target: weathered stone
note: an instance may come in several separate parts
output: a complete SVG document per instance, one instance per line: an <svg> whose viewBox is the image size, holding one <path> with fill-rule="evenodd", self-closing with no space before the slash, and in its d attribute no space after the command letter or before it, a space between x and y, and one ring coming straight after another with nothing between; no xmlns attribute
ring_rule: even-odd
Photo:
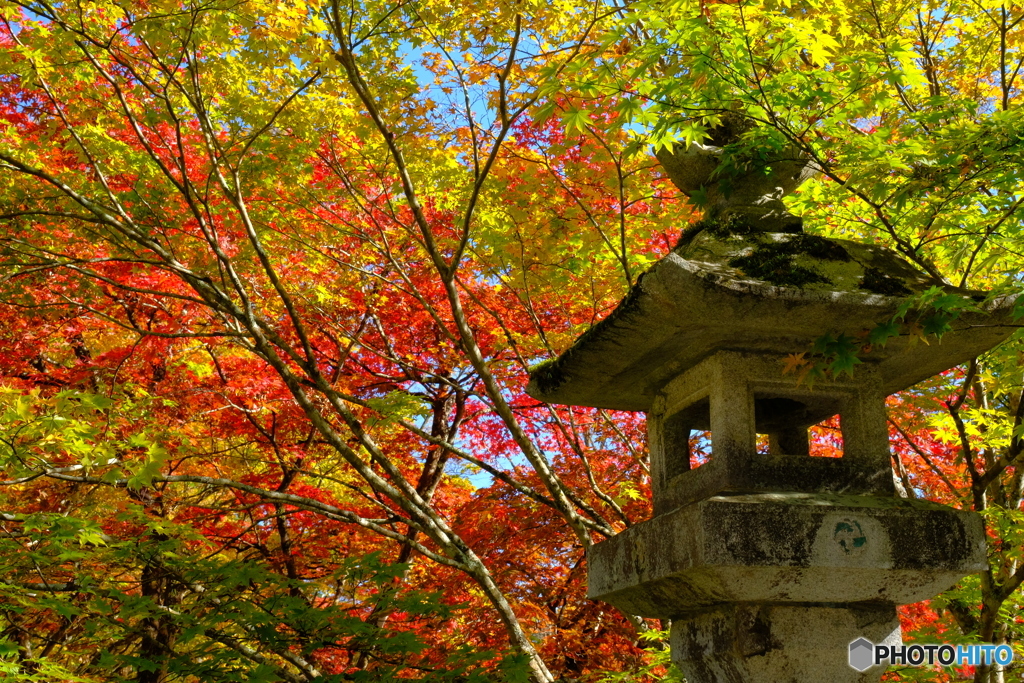
<svg viewBox="0 0 1024 683"><path fill-rule="evenodd" d="M588 550L589 595L637 616L671 618L673 658L691 683L863 683L878 681L884 667L865 668L867 642L897 644L901 640L894 606L930 598L986 564L985 537L980 516L927 502L896 498L890 461L885 396L978 355L1011 335L1011 299L990 301L983 312L962 313L938 345L915 344L900 336L864 352L853 375L807 386L782 370L785 357L806 350L824 334L856 336L893 316L906 296L935 287L984 302L985 294L947 286L918 271L888 249L802 234L799 219L788 214L780 198L808 176L812 168L795 153L740 177L719 178L722 149L748 130L749 123L728 114L711 133L712 143L658 154L671 179L688 195L702 194L708 201L706 219L685 231L676 249L644 274L618 308L555 361L533 370L527 392L552 403L647 411L655 515ZM808 428L837 415L843 453L837 459L810 456ZM691 438L710 439L710 461L694 458Z"/></svg>
<svg viewBox="0 0 1024 683"><path fill-rule="evenodd" d="M736 131L724 131L722 145L694 143L686 147L662 149L656 155L666 173L675 185L688 196L692 197L699 193L703 196L707 218L737 217L757 223L761 229L784 232L800 230L801 220L787 211L782 198L815 174L815 169L796 147L785 148L771 158L759 159L748 164L745 172L724 176L720 174L720 165L724 145L737 139Z"/></svg>
<svg viewBox="0 0 1024 683"><path fill-rule="evenodd" d="M849 642L863 636L875 644L901 645L899 621L893 605L869 604L850 606L739 604L724 605L673 623L671 638L673 660L681 669L689 683L873 683L879 681L885 666L872 667L861 673L850 666L846 655Z"/></svg>
<svg viewBox="0 0 1024 683"><path fill-rule="evenodd" d="M826 333L856 336L893 316L903 299L856 289L778 287L745 276L719 260L695 261L670 253L644 274L625 301L556 360L532 371L527 393L546 402L624 410L650 410L658 393L669 381L717 349L788 354L804 351ZM989 303L985 313L963 313L953 324L954 328L935 345L915 344L907 337L896 337L860 356L865 363L876 366L882 392L887 395L972 358L1007 338L1014 330L1011 319L1012 300L1006 299ZM849 249L853 262L850 273L837 278L838 286L857 284L871 264L901 259L881 248L858 245ZM935 283L903 263L914 277L892 270L900 284L918 293ZM962 294L982 296L978 293L947 288Z"/></svg>
<svg viewBox="0 0 1024 683"><path fill-rule="evenodd" d="M782 374L782 356L718 350L665 385L647 417L655 514L727 491L802 491L893 495L884 395L875 365L860 365L855 375L812 387L798 384L796 376ZM838 413L844 445L842 458L820 458L808 456L808 427ZM691 470L688 438L691 430L711 430L712 460ZM756 434L768 434L772 445L770 453L757 454Z"/></svg>
<svg viewBox="0 0 1024 683"><path fill-rule="evenodd" d="M894 498L822 494L776 493L716 496L642 522L591 548L588 554L589 597L611 603L629 613L648 617L679 618L721 603L743 602L790 603L847 603L878 602L904 604L930 598L951 586L965 574L984 570L986 558L982 523L978 515L927 502Z"/></svg>

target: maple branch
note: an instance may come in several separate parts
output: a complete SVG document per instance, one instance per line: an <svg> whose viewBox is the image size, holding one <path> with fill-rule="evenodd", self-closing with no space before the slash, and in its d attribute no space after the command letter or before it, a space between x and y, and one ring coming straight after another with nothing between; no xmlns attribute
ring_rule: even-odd
<svg viewBox="0 0 1024 683"><path fill-rule="evenodd" d="M299 655L286 649L273 653L297 668L305 675L301 678L273 664L276 673L288 680L297 683L316 680L322 676L315 666ZM212 640L219 642L238 652L248 659L262 665L269 665L272 661L255 650L243 644L235 637L212 628L206 628L202 633ZM174 577L198 595L206 592L205 587L186 580L183 576L178 575ZM184 616L181 612L165 605L157 604L152 604L152 608L169 615L180 618ZM259 636L257 629L243 621L236 621L241 628L253 636ZM211 602L219 607L225 606L225 602L216 597L210 597Z"/></svg>
<svg viewBox="0 0 1024 683"><path fill-rule="evenodd" d="M1006 600L1024 584L1024 566L1021 566L1003 583L998 592L998 598L1001 602Z"/></svg>
<svg viewBox="0 0 1024 683"><path fill-rule="evenodd" d="M304 352L307 366L316 368L316 357L302 321L291 298L277 274L250 217L241 187L241 181L237 170L226 164L232 180L230 186L221 169L221 160L225 158L217 143L213 124L205 108L201 105L202 99L198 68L192 68L192 84L198 96L194 110L201 127L208 157L213 167L217 181L224 195L236 210L250 243L253 247L263 271L283 304ZM211 233L206 235L206 240L215 253L224 254L222 260L244 304L248 319L255 323L256 319L254 308L240 277L236 273L228 256L223 252L219 242ZM259 337L265 328L262 324L251 329ZM288 345L277 343L278 348L288 349Z"/></svg>
<svg viewBox="0 0 1024 683"><path fill-rule="evenodd" d="M112 88L130 126L150 158L185 198L218 259L220 265L228 275L246 310L251 310L243 285L232 267L228 258L222 251L218 240L212 238L203 215L194 204L187 174L182 170L183 181L179 183L150 144L117 81L96 60L81 39L75 43L81 49L87 60L97 72ZM52 176L40 170L32 168L0 153L0 159L24 173L38 177L56 187L67 196L97 216L105 224L116 229L131 241L157 253L198 291L212 294L215 301L219 299L229 300L222 292L216 291L181 265L162 248L156 240L148 237L136 227L130 216L117 204L118 213L128 224L123 224L120 220ZM131 70L131 66L114 59Z"/></svg>
<svg viewBox="0 0 1024 683"><path fill-rule="evenodd" d="M981 485L981 473L978 469L974 450L971 445L966 427L958 408L953 407L952 403L946 402L947 412L953 420L957 430L961 448L971 481L971 486L974 502L974 509L979 511L987 508L985 489Z"/></svg>
<svg viewBox="0 0 1024 683"><path fill-rule="evenodd" d="M248 151L260 136L272 127L280 115L295 98L316 81L321 76L321 72L318 67L314 74L301 84L275 108L268 121L261 127L250 135L248 139L238 154L238 160L235 166L232 170L235 174L240 169L242 162Z"/></svg>
<svg viewBox="0 0 1024 683"><path fill-rule="evenodd" d="M137 139L150 158L168 181L188 200L191 196L191 192L187 189L189 185L188 175L184 171L184 164L181 168L182 180L178 180L157 153L134 113L125 94L115 78L99 64L95 57L88 49L84 40L76 40L75 42L93 68L108 84L113 91L126 119ZM146 80L138 76L131 65L111 55L114 62L126 68L135 77L137 82L145 86ZM194 216L201 224L205 223L202 213L189 201ZM168 110L172 115L172 119L177 120L170 102L165 100ZM90 37L83 33L77 32L91 42L96 43Z"/></svg>
<svg viewBox="0 0 1024 683"><path fill-rule="evenodd" d="M559 425L577 456L583 461L591 488L595 495L611 507L627 527L631 525L630 521L615 501L603 491L594 478L590 465L583 450L575 440L569 438L561 419L553 405L547 404L547 409L553 420ZM490 315L503 331L511 349L522 367L526 368L527 364L511 331L505 323L504 318L486 304L469 288L463 285L463 290L469 295L470 299ZM614 530L591 505L578 496L571 489L566 488L565 493L572 501L592 518L594 522L581 517L584 522L607 537L614 535Z"/></svg>
<svg viewBox="0 0 1024 683"><path fill-rule="evenodd" d="M898 474L903 491L903 497L912 498L917 498L908 472L899 453L893 450L891 454L893 462L896 464Z"/></svg>
<svg viewBox="0 0 1024 683"><path fill-rule="evenodd" d="M29 475L9 480L0 480L0 486L7 486L18 485L30 482L41 477L48 477L86 470L87 468L83 465L73 465L68 466L38 470ZM105 465L112 465L120 463L118 459L113 458L102 464ZM7 521L23 521L15 518Z"/></svg>
<svg viewBox="0 0 1024 683"><path fill-rule="evenodd" d="M476 175L473 186L465 208L462 223L462 235L451 259L448 271L441 274L444 279L453 279L468 245L473 217L481 191L509 131L522 110L510 118L507 109L507 81L512 69L521 36L522 24L521 14L516 13L514 21L514 33L509 49L509 54L503 71L498 74L498 100L500 127L492 143L491 148L482 168Z"/></svg>
<svg viewBox="0 0 1024 683"><path fill-rule="evenodd" d="M589 460L586 455L584 447L580 444L576 431L575 414L571 406L568 408L572 421L573 428L571 432L554 405L547 404L548 412L554 422L558 427L570 448L583 464L585 473L591 489L596 496L613 510L626 527L630 527L632 524L619 505L609 496L604 492L595 479ZM602 521L602 533L609 537L615 533L610 524L601 519L596 510L574 495L571 491L566 491L577 505L595 519Z"/></svg>
<svg viewBox="0 0 1024 683"><path fill-rule="evenodd" d="M74 190L56 177L43 170L32 167L5 153L0 150L0 168L5 168L19 173L37 178L53 186L70 199L84 208L95 216L98 222L113 228L124 231L128 229L118 218L105 207L92 201Z"/></svg>
<svg viewBox="0 0 1024 683"><path fill-rule="evenodd" d="M1021 197L1011 205L995 223L990 226L986 227L984 236L972 251L967 264L964 268L964 273L958 286L962 288L965 287L975 260L977 256L988 241L992 234L1021 207L1024 202L1024 197Z"/></svg>
<svg viewBox="0 0 1024 683"><path fill-rule="evenodd" d="M444 275L449 270L439 250L425 215L402 152L396 142L396 136L389 128L378 108L371 90L363 78L355 58L354 50L347 42L341 29L341 14L338 0L332 0L332 15L335 25L334 33L339 45L335 57L345 70L349 82L383 139L396 166L407 203L423 238L428 254L438 272Z"/></svg>
<svg viewBox="0 0 1024 683"><path fill-rule="evenodd" d="M405 428L426 440L449 451L454 455L476 466L531 499L557 510L558 506L553 499L547 497L522 483L517 481L505 472L496 468L462 449L441 438L432 436L424 430L405 420L400 420L399 423ZM582 518L583 522L596 531L608 536L614 534L607 525Z"/></svg>
<svg viewBox="0 0 1024 683"><path fill-rule="evenodd" d="M433 435L407 420L401 419L396 421L406 429L427 441L449 451L454 455L480 468L517 491L538 502L556 509L560 509L553 499L547 497L522 483L517 481L505 472L496 468L485 461L476 457L441 437ZM583 522L595 530L607 536L613 535L614 531L605 524L581 518ZM353 396L334 391L336 395L344 400L359 406L372 409L371 405L366 401ZM595 519L599 519L595 512Z"/></svg>
<svg viewBox="0 0 1024 683"><path fill-rule="evenodd" d="M978 481L979 488L986 489L991 484L995 482L1008 468L1017 466L1021 455L1021 451L1019 446L1015 448L1011 446L1007 451L991 462L990 462ZM1015 426L1019 426L1019 421Z"/></svg>
<svg viewBox="0 0 1024 683"><path fill-rule="evenodd" d="M0 277L0 282L20 276L36 270L43 270L48 271L60 268L66 268L91 279L99 281L121 290L134 293L150 295L156 297L173 299L201 305L206 305L206 300L179 293L134 286L122 283L92 270L84 268L79 264L111 263L142 264L160 267L164 265L162 262L144 261L120 258L82 259L75 259L59 253L52 253L54 257L66 259L62 261L44 261L27 270L23 270ZM48 251L39 249L43 254Z"/></svg>
<svg viewBox="0 0 1024 683"><path fill-rule="evenodd" d="M71 581L58 583L44 582L22 582L15 584L20 588L31 591L48 592L52 593L65 592L76 592L82 588L73 580ZM23 536L28 534L22 534Z"/></svg>
<svg viewBox="0 0 1024 683"><path fill-rule="evenodd" d="M29 217L44 216L60 218L68 218L85 222L89 222L99 224L106 224L93 216L53 210L34 209L36 210L28 210L9 212L0 214L0 220L9 220L21 217Z"/></svg>
<svg viewBox="0 0 1024 683"><path fill-rule="evenodd" d="M394 531L376 521L365 518L357 514L314 499L285 492L274 491L228 479L196 475L154 475L151 482L184 483L195 483L218 487L234 489L257 495L266 500L286 503L322 514L329 519L354 524L373 531L381 536L405 543L410 542L405 535ZM40 472L43 476L59 480L93 484L118 488L129 488L134 485L129 478L106 479L93 476L75 476L64 473L63 468L44 470ZM461 561L440 555L419 543L411 541L416 550L433 561L465 571L470 571L469 567ZM401 523L420 529L417 522L412 519L401 519ZM74 472L85 468L81 466L75 466L66 470ZM3 485L21 482L0 482Z"/></svg>
<svg viewBox="0 0 1024 683"><path fill-rule="evenodd" d="M895 71L896 69L891 56L885 46L886 33L882 23L881 15L876 4L875 0L871 0L871 10L870 15L875 21L882 50L886 63L890 70ZM904 88L897 80L893 80L892 84L897 91L898 97L910 113L915 113L919 110L909 101ZM925 123L919 120L914 121L921 127L925 134L930 135L931 131Z"/></svg>
<svg viewBox="0 0 1024 683"><path fill-rule="evenodd" d="M301 669L306 676L300 677L273 664L268 658L231 636L212 629L205 629L202 634L234 650L251 661L264 666L272 666L275 673L291 683L303 683L319 677L319 673L301 658L287 651L274 653ZM299 662L307 666L302 667Z"/></svg>
<svg viewBox="0 0 1024 683"><path fill-rule="evenodd" d="M329 387L317 369L314 351L292 301L276 273L250 219L241 191L237 172L231 170L234 186L230 189L219 169L219 155L213 143L212 126L204 111L197 109L196 113L202 122L209 156L215 167L219 182L228 199L238 211L250 241L256 252L264 271L285 307L306 357L304 362L291 353L288 346L264 325L256 320L247 296L242 291L240 283L237 287L245 303L250 332L255 335L256 347L285 380L300 403L304 405L304 395L291 373L272 350L267 342L271 340L276 347L281 349L301 364L320 391L329 392ZM335 402L334 407L361 441L374 456L375 462L388 463L386 459L362 428L356 419L342 406ZM418 497L394 466L387 464L386 468L405 495L387 494L405 508L403 501L411 499L422 513L430 508ZM377 490L386 491L388 487L380 488L378 478L359 461L358 469L364 469L361 474L371 482L378 480ZM233 280L238 280L226 256L223 260ZM208 237L207 241L215 251L219 251L219 244ZM307 416L319 412L306 404ZM360 460L352 453L350 462ZM339 449L340 439L331 444ZM198 90L198 77L194 75L195 86ZM437 520L435 516L430 525L436 526ZM326 422L321 422L321 432L326 426ZM445 535L451 534L446 530Z"/></svg>
<svg viewBox="0 0 1024 683"><path fill-rule="evenodd" d="M633 285L633 280L629 264L626 236L626 215L627 203L625 197L625 180L633 173L625 174L622 167L622 156L614 152L612 148L593 126L588 125L587 129L595 140L603 147L614 165L616 172L616 184L618 199L617 215L619 232L619 246L617 250L609 245L623 269L627 289Z"/></svg>
<svg viewBox="0 0 1024 683"><path fill-rule="evenodd" d="M964 495L948 478L942 470L938 468L928 455L920 448L900 425L893 418L888 418L888 422L900 433L904 440L941 480L955 497L958 500L962 500Z"/></svg>
<svg viewBox="0 0 1024 683"><path fill-rule="evenodd" d="M612 509L627 528L632 526L632 522L624 512L618 503L600 488L596 480L591 465L583 449L578 449L577 455L582 463L591 489L597 497Z"/></svg>
<svg viewBox="0 0 1024 683"><path fill-rule="evenodd" d="M109 200L122 217L126 212L109 185L108 179L98 161L77 131L76 127L68 118L60 102L53 92L47 80L43 78L42 73L34 59L30 59L36 79L49 99L65 128L82 152ZM10 30L9 34L20 47L25 47L15 32Z"/></svg>
<svg viewBox="0 0 1024 683"><path fill-rule="evenodd" d="M344 259L340 259L319 249L315 252L343 267L352 269L365 275L378 279L416 299L436 324L438 330L449 340L454 343L458 342L457 337L451 332L433 304L421 293L401 263L395 256L385 232L384 226L380 225L375 212L367 205L366 198L356 190L355 186L349 177L333 163L328 164L342 182L345 188L364 216L379 230L383 247L379 246L363 232L360 236L386 258L389 264L405 283L407 287L402 287L378 274L367 271ZM331 207L318 200L321 207L343 223L347 222ZM315 219L332 228L338 229L316 214L312 214Z"/></svg>
<svg viewBox="0 0 1024 683"><path fill-rule="evenodd" d="M479 145L476 122L472 109L471 98L463 70L452 56L441 40L418 13L417 18L422 22L425 28L434 40L434 44L441 50L456 75L463 97L464 114L467 120L470 134L473 163L474 179L479 178L480 172Z"/></svg>
<svg viewBox="0 0 1024 683"><path fill-rule="evenodd" d="M256 319L250 303L228 259L221 253L222 258L243 299L244 310L240 310L231 304L226 311L245 325L254 337L253 349L268 360L289 387L303 409L318 428L375 489L382 491L409 511L421 514L428 511L414 491L406 490L406 496L399 495L362 462L333 431L309 401L289 369L271 348L267 334L277 347L287 351L288 347L263 323ZM34 169L0 152L0 158L21 172L36 176L56 186L73 199L108 223L122 230L133 242L146 239L125 228L116 218L101 210L89 200L45 172ZM201 292L207 292L206 300L218 310L231 301L213 287L211 283L196 276L169 258L156 243L145 245L154 249L183 277ZM385 464L393 478L406 489L411 489L396 468L387 461L361 428L355 418L342 406L335 402L335 409L343 416L360 439L376 455L375 460ZM427 534L439 540L451 539L450 533L435 515L428 514L419 518L440 534ZM313 377L321 390L330 390L319 373L314 372ZM448 545L459 554L469 550L460 542L455 547ZM214 251L220 251L216 241L208 239Z"/></svg>
<svg viewBox="0 0 1024 683"><path fill-rule="evenodd" d="M807 157L821 174L836 182L845 190L871 208L876 217L890 236L901 253L919 266L938 281L947 284L951 284L944 274L940 271L906 239L900 235L884 210L885 201L875 201L862 189L853 184L851 175L844 178L837 173L827 159L822 158L814 146L808 143L805 135L792 130L785 121L785 117L779 114L771 104L771 99L764 89L761 77L756 67L756 59L750 41L749 34L744 34L745 45L754 77L750 79L759 98L754 101L767 115L766 121L747 114L749 119L766 123L781 134ZM855 88L843 98L852 97L859 88ZM822 132L816 131L815 135L822 138ZM896 84L902 98L904 97L899 85ZM743 15L741 6L740 11L741 19ZM886 51L886 60L890 59Z"/></svg>
<svg viewBox="0 0 1024 683"><path fill-rule="evenodd" d="M403 156L395 141L395 137L386 124L356 63L354 54L343 37L340 22L341 15L337 0L332 0L339 49L335 56L348 74L348 80L385 141L397 168L407 203L419 227L431 259L445 287L454 320L458 328L464 351L483 382L499 416L510 430L514 439L547 486L560 511L585 547L592 545L586 526L567 498L564 487L546 459L531 441L514 416L493 376L487 367L465 315L454 279L454 269L442 258L418 199ZM496 155L498 147L494 146L491 152Z"/></svg>
<svg viewBox="0 0 1024 683"><path fill-rule="evenodd" d="M545 484L557 507L586 549L592 544L584 517L573 508L573 503L584 509L589 507L573 495L554 471L548 461L525 432L513 412L485 361L470 327L461 303L456 281L450 284L445 284L454 319L462 336L462 345L474 368L484 383L487 393L499 415L523 453ZM615 532L606 525L608 536ZM600 517L591 509L595 520Z"/></svg>
<svg viewBox="0 0 1024 683"><path fill-rule="evenodd" d="M613 431L644 473L649 477L650 475L650 468L648 462L646 462L640 451L636 448L631 439L627 438L617 423L611 417L605 409L599 409L599 413L605 422Z"/></svg>

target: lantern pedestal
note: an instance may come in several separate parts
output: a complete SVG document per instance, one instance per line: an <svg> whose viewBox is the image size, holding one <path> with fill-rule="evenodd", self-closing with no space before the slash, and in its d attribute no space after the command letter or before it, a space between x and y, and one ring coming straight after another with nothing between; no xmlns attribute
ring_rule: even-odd
<svg viewBox="0 0 1024 683"><path fill-rule="evenodd" d="M859 673L847 663L847 645L861 636L877 644L899 644L900 634L894 606L931 598L966 574L984 570L986 561L983 528L979 516L923 501L865 496L791 492L715 496L642 522L593 547L588 554L589 597L613 604L628 613L672 619L672 657L691 683L726 683L756 681L878 681L884 666Z"/></svg>
<svg viewBox="0 0 1024 683"><path fill-rule="evenodd" d="M747 683L753 681L791 682L872 683L879 680L884 667L875 667L861 673L850 666L846 659L835 654L846 652L850 642L862 636L877 644L901 645L900 624L893 605L826 606L735 603L727 605L673 624L671 638L673 659L683 672L688 683Z"/></svg>

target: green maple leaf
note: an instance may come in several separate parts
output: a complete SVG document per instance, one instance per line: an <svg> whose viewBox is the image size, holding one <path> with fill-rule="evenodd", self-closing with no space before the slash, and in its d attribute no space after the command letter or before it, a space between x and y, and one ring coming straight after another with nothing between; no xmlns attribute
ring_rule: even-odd
<svg viewBox="0 0 1024 683"><path fill-rule="evenodd" d="M900 325L894 320L889 321L878 325L869 332L868 339L869 344L875 345L884 346L890 338L898 336L900 332Z"/></svg>

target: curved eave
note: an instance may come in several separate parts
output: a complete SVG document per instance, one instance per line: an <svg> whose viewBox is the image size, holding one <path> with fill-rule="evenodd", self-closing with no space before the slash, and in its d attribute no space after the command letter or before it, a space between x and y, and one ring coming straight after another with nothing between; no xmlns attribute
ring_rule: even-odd
<svg viewBox="0 0 1024 683"><path fill-rule="evenodd" d="M834 292L774 286L762 282L728 277L671 253L647 272L615 311L578 339L573 346L555 360L532 371L527 394L549 403L646 412L663 385L713 352L722 349L792 353L802 350L826 333L855 335L893 316L902 298L859 292ZM874 350L863 359L877 364L886 392L895 392L976 356L1006 339L1014 329L1009 323L1010 299L994 302L986 313L963 314L956 322L957 327L933 345L911 344L904 338L893 339L883 348Z"/></svg>

